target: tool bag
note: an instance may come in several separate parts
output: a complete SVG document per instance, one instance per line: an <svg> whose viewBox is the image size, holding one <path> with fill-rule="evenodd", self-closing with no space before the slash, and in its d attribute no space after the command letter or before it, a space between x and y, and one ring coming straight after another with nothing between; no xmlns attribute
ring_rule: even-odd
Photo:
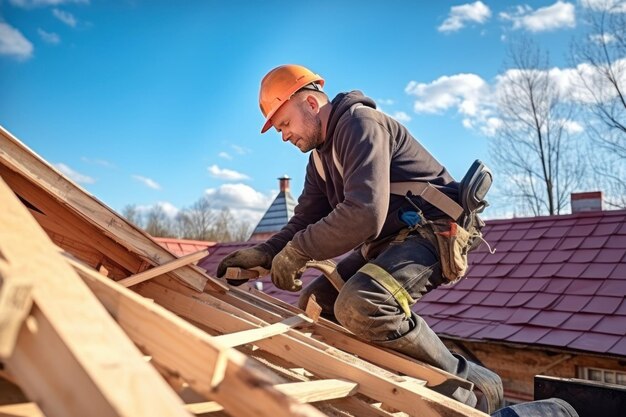
<svg viewBox="0 0 626 417"><path fill-rule="evenodd" d="M455 221L445 220L426 221L418 232L428 240L438 249L443 276L451 283L455 282L465 275L468 265L468 255L471 250L478 248L483 241L482 230L485 224L479 215L489 205L485 198L492 184L492 173L481 161L476 160L460 183L459 188L460 201L463 212Z"/></svg>

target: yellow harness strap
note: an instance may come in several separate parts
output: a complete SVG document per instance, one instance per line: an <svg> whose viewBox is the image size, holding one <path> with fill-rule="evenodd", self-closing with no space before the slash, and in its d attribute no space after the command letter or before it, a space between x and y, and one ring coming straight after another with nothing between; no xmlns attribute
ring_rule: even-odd
<svg viewBox="0 0 626 417"><path fill-rule="evenodd" d="M372 263L366 263L359 271L369 276L390 292L402 309L406 317L409 318L411 314L410 306L414 304L415 300L410 295L400 284L394 277L382 268Z"/></svg>

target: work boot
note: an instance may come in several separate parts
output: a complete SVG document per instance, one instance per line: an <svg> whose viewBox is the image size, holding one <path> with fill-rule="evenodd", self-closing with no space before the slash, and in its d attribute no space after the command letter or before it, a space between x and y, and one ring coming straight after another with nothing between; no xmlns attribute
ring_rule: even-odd
<svg viewBox="0 0 626 417"><path fill-rule="evenodd" d="M500 409L504 406L504 402L503 385L500 377L492 371L471 361L466 361L469 366L469 371L466 379L474 384L475 390L479 390L477 397L478 402L476 408L488 414ZM461 356L457 354L452 354L460 358L465 359Z"/></svg>
<svg viewBox="0 0 626 417"><path fill-rule="evenodd" d="M411 319L415 324L414 328L398 339L375 343L394 350L472 382L482 395L481 403L477 404L477 397L473 391L460 387L451 387L447 383L432 389L472 407L480 406L479 410L490 413L500 408L503 400L503 393L501 380L496 374L479 365L468 361L460 355L452 354L439 338L421 317L413 314Z"/></svg>
<svg viewBox="0 0 626 417"><path fill-rule="evenodd" d="M517 404L499 410L490 416L495 417L543 417L547 416L554 417L579 417L579 416L575 409L568 403L562 399L554 398L549 399Z"/></svg>

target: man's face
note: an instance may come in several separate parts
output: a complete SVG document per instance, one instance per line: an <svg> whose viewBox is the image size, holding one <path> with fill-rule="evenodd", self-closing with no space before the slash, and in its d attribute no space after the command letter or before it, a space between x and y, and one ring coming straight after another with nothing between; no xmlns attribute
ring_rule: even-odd
<svg viewBox="0 0 626 417"><path fill-rule="evenodd" d="M276 112L272 118L272 122L277 131L282 134L283 141L288 141L305 153L310 151L323 142L321 120L318 113L312 107L306 99L296 96L287 102Z"/></svg>

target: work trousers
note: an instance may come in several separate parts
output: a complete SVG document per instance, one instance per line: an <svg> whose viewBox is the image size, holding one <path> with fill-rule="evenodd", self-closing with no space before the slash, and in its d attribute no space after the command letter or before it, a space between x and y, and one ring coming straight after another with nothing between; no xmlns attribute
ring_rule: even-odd
<svg viewBox="0 0 626 417"><path fill-rule="evenodd" d="M309 296L314 294L324 317L338 322L358 336L371 342L384 342L400 338L412 330L417 324L414 317L407 317L393 295L374 279L365 273L358 271L368 262L357 249L341 261L337 267L338 273L346 282L339 293L324 276L318 277L302 291L299 303L301 308L305 308ZM430 242L416 234L407 236L403 242L393 242L368 261L389 273L409 294L416 302L424 295L444 282L436 250Z"/></svg>

